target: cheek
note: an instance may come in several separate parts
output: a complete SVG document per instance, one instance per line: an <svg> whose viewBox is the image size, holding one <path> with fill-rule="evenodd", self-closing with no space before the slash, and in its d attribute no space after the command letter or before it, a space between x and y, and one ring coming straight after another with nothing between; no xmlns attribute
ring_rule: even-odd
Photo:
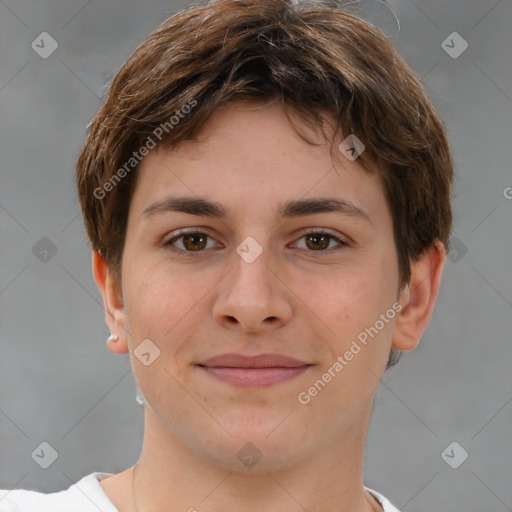
<svg viewBox="0 0 512 512"><path fill-rule="evenodd" d="M153 329L160 327L168 329L170 324L176 321L176 317L180 317L190 310L195 300L195 296L200 292L190 278L184 277L183 273L178 273L175 268L164 268L161 264L149 262L146 264L141 264L139 268L132 273L129 285L126 289L130 304L130 311L134 319L146 324L145 328Z"/></svg>
<svg viewBox="0 0 512 512"><path fill-rule="evenodd" d="M174 362L182 334L183 326L187 326L186 318L191 309L190 301L194 298L187 295L179 279L173 279L168 275L163 274L154 267L144 272L132 274L130 284L126 287L127 307L127 318L129 326L129 351L134 377L138 387L149 404L158 408L158 404L163 404L170 410L180 410L181 405L175 398L180 395L180 387L176 382L177 375Z"/></svg>
<svg viewBox="0 0 512 512"><path fill-rule="evenodd" d="M341 269L338 274L333 274L320 285L318 280L305 280L304 295L308 299L305 301L329 329L328 334L325 338L329 345L332 357L344 353L358 336L365 342L365 331L369 340L382 340L381 343L368 344L365 348L362 359L372 356L372 352L377 358L384 352L391 336L393 320L386 317L387 322L382 327L380 319L393 304L395 297L394 291L396 287L395 276L389 270L389 261L382 259L376 260L371 265L367 262L358 269L353 267ZM378 332L376 336L373 328L371 332L375 337L370 337L367 330L373 327L377 321Z"/></svg>
<svg viewBox="0 0 512 512"><path fill-rule="evenodd" d="M369 314L378 307L378 301L382 292L378 287L377 281L371 269L367 267L359 269L349 266L338 268L336 272L332 272L328 275L312 278L306 274L297 278L297 283L301 283L303 302L322 319L327 326L334 330L336 335L342 335L353 323L357 324Z"/></svg>
<svg viewBox="0 0 512 512"><path fill-rule="evenodd" d="M206 295L219 279L217 276L195 272L193 278L190 273L178 272L167 265L155 264L146 266L146 270L134 276L126 290L129 301L129 318L131 339L130 348L135 369L141 365L135 358L139 344L146 339L150 339L157 346L160 353L154 365L165 367L177 377L181 374L181 365L192 358L198 347L189 341L200 330L207 318L205 307L209 307Z"/></svg>

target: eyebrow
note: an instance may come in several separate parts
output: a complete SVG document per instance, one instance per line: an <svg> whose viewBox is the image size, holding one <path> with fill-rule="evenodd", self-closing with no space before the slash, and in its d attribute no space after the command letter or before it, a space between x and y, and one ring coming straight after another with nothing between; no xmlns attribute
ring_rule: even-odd
<svg viewBox="0 0 512 512"><path fill-rule="evenodd" d="M342 199L334 198L309 198L311 199L290 200L281 205L279 212L280 218L291 218L305 216L318 213L326 213L333 212L355 217L360 218L373 226L373 223L368 214L362 209L350 202ZM229 210L219 203L205 198L194 196L184 196L180 197L172 196L168 196L153 203L142 212L141 217L150 217L158 213L171 212L180 212L193 215L216 218L223 220L229 218L230 214Z"/></svg>

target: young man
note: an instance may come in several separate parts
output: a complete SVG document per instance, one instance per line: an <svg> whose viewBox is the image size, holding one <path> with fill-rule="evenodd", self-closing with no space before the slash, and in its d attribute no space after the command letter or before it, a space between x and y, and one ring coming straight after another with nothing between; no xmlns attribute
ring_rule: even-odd
<svg viewBox="0 0 512 512"><path fill-rule="evenodd" d="M145 400L145 435L139 462L119 474L92 473L64 492L48 494L13 489L0 502L1 511L30 510L211 512L222 510L281 512L332 510L338 512L397 511L384 496L363 486L363 456L373 397L383 374L402 351L414 349L430 319L440 282L451 223L450 194L453 165L443 124L419 82L380 31L332 5L305 2L294 6L282 0L215 0L175 14L144 41L117 74L105 104L93 122L77 166L78 193L93 251L93 273L104 299L110 351L129 354L136 382Z"/></svg>

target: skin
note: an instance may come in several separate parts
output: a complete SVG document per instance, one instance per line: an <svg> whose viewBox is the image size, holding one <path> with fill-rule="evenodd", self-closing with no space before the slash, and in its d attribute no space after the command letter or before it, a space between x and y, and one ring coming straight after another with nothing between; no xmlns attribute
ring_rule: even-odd
<svg viewBox="0 0 512 512"><path fill-rule="evenodd" d="M362 484L364 449L373 396L384 372L390 348L409 351L416 346L431 317L445 260L443 246L437 242L413 265L410 283L400 291L397 255L393 239L392 219L379 178L363 171L358 163L341 156L332 160L328 143L304 124L300 128L321 145L313 146L298 137L278 102L260 109L256 103L236 102L217 110L194 141L183 142L172 150L161 147L153 150L142 162L130 208L120 283L116 283L104 259L93 251L93 275L104 299L107 325L119 338L107 346L117 354L129 353L136 382L146 400L144 443L137 465L102 481L100 485L119 511L219 511L224 510L282 512L334 510L341 512L368 512L382 509ZM294 379L268 387L242 388L216 380L195 365L224 352L281 353L312 364L308 370ZM308 390L349 347L358 334L374 324L398 300L402 309L306 406L298 402L298 393ZM220 203L231 213L225 220L170 211L147 216L141 214L150 205L166 196L200 196ZM370 219L344 213L326 212L285 219L277 215L282 202L315 197L343 198L364 211ZM195 257L172 253L167 244L182 227L210 235L206 247L182 237L174 241L175 248L195 253ZM161 354L147 367L133 354L138 345L149 337ZM248 235L254 238L264 251L249 264L235 250ZM263 454L254 467L245 467L235 454L249 441ZM346 246L329 237L327 249L303 231L323 231L350 243ZM136 508L131 497L134 468Z"/></svg>

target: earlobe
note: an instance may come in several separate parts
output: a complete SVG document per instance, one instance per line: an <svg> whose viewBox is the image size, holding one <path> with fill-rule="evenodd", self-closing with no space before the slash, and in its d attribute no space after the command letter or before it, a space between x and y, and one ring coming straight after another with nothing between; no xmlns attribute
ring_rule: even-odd
<svg viewBox="0 0 512 512"><path fill-rule="evenodd" d="M419 258L411 267L411 277L407 286L402 290L399 300L402 308L396 320L393 334L392 347L401 351L411 350L416 347L431 318L438 293L446 255L443 244L438 241Z"/></svg>
<svg viewBox="0 0 512 512"><path fill-rule="evenodd" d="M125 329L126 319L121 293L111 274L106 261L97 251L93 251L92 256L92 266L94 279L103 297L106 323L111 333L111 335L107 341L107 348L115 353L128 353L127 334Z"/></svg>

